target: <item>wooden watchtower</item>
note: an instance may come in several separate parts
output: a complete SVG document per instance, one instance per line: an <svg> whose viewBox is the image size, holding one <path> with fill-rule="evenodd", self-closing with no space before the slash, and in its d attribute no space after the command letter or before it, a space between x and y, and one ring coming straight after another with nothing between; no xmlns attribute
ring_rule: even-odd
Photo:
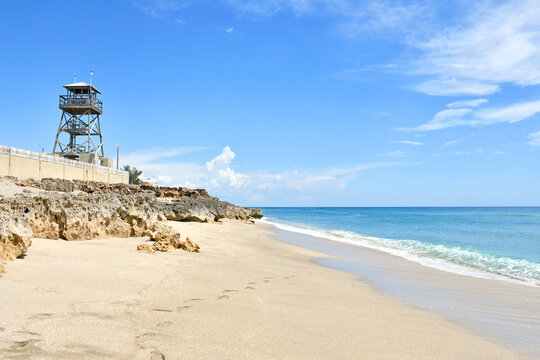
<svg viewBox="0 0 540 360"><path fill-rule="evenodd" d="M64 87L67 91L65 95L59 95L59 107L62 111L62 114L52 154L71 159L94 163L97 160L104 160L103 141L101 131L100 120L103 104L98 98L100 91L91 85L83 82L77 82L72 84L64 85Z"/></svg>

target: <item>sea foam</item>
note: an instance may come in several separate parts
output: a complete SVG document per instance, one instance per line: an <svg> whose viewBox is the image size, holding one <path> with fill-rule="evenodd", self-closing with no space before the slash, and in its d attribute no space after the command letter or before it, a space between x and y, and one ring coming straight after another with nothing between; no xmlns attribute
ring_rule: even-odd
<svg viewBox="0 0 540 360"><path fill-rule="evenodd" d="M463 275L509 281L532 286L540 286L540 264L522 259L515 259L496 255L481 251L477 249L427 243L415 240L399 240L368 236L365 236L355 232L338 230L328 230L281 223L271 218L258 220L286 231L294 232L335 241L378 250L416 262L428 267Z"/></svg>

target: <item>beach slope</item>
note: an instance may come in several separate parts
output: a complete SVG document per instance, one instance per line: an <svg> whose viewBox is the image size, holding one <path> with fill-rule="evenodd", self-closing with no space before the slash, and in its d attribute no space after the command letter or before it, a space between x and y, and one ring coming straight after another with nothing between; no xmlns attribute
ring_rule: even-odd
<svg viewBox="0 0 540 360"><path fill-rule="evenodd" d="M182 234L191 238L201 246L201 253L174 252L150 254L137 252L134 247L144 239L137 238L96 240L80 242L34 239L25 257L10 264L9 271L0 281L0 358L79 359L360 359L519 359L524 358L501 345L487 340L437 315L411 307L397 300L380 294L354 276L314 264L309 259L325 255L274 240L272 229L262 224L251 225L236 221L225 220L212 224L169 222Z"/></svg>

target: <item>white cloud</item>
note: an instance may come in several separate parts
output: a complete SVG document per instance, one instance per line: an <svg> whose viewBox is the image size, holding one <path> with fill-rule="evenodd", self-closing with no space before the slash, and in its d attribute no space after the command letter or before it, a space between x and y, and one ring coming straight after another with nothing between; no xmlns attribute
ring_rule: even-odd
<svg viewBox="0 0 540 360"><path fill-rule="evenodd" d="M161 17L166 14L179 9L186 6L188 4L184 1L176 0L132 0L132 4L137 8L147 14L154 17Z"/></svg>
<svg viewBox="0 0 540 360"><path fill-rule="evenodd" d="M468 136L454 139L446 142L443 145L443 147L445 147L456 144L457 143L467 139L475 135L474 134L474 133Z"/></svg>
<svg viewBox="0 0 540 360"><path fill-rule="evenodd" d="M399 151L396 151L380 154L377 156L384 157L405 157L412 156L412 153L398 150Z"/></svg>
<svg viewBox="0 0 540 360"><path fill-rule="evenodd" d="M235 153L227 146L223 149L221 154L206 163L207 175L211 184L215 187L219 187L221 184L225 183L232 187L237 188L242 187L247 180L247 175L237 173L232 169L230 167L232 161L235 157Z"/></svg>
<svg viewBox="0 0 540 360"><path fill-rule="evenodd" d="M232 27L230 27L223 30L225 31L225 32L229 34L231 34L236 30Z"/></svg>
<svg viewBox="0 0 540 360"><path fill-rule="evenodd" d="M277 12L290 10L299 15L305 13L310 10L313 5L320 1L306 0L224 0L224 2L234 8L238 12L242 14L259 17L264 17L271 16L277 13Z"/></svg>
<svg viewBox="0 0 540 360"><path fill-rule="evenodd" d="M397 166L416 165L416 164L397 162L376 162L367 164L331 167L320 169L313 171L300 171L296 170L283 172L275 174L250 174L251 186L258 190L290 190L300 192L316 189L335 190L341 190L345 188L348 182L358 176L361 172L381 168Z"/></svg>
<svg viewBox="0 0 540 360"><path fill-rule="evenodd" d="M444 77L443 79L429 80L415 87L416 90L430 95L453 95L451 96L460 95L488 95L496 92L500 88L496 85L492 84L485 84L480 82L467 80L468 81L458 80L454 78L449 79Z"/></svg>
<svg viewBox="0 0 540 360"><path fill-rule="evenodd" d="M452 156L456 156L477 155L500 155L504 153L503 151L487 151L481 148L478 149L473 151L456 151L448 153L443 154L439 153L435 154L431 154L431 156L435 157Z"/></svg>
<svg viewBox="0 0 540 360"><path fill-rule="evenodd" d="M540 147L540 131L537 131L532 133L528 136L531 140L527 143L532 146L536 146Z"/></svg>
<svg viewBox="0 0 540 360"><path fill-rule="evenodd" d="M418 86L417 90L434 95L482 95L491 94L498 90L501 84L506 83L523 86L540 84L540 25L538 18L540 11L540 0L513 0L498 4L488 1L475 6L465 22L438 34L427 41L412 43L424 53L416 64L417 73L434 77Z"/></svg>
<svg viewBox="0 0 540 360"><path fill-rule="evenodd" d="M180 148L169 150L156 150L127 154L124 158L130 160L130 165L134 166L143 171L143 177L150 177L158 180L161 184L169 186L182 186L194 188L206 188L213 193L220 193L237 194L255 199L260 199L270 195L276 190L297 194L316 189L335 190L345 189L347 183L364 171L387 167L413 164L398 162L378 162L345 166L328 167L314 170L289 170L273 173L264 172L250 173L243 173L233 170L232 163L236 156L229 146L226 146L220 154L208 161L204 165L191 162L184 162L173 159L177 154L184 155Z"/></svg>
<svg viewBox="0 0 540 360"><path fill-rule="evenodd" d="M401 131L430 131L444 129L457 126L474 126L472 127L502 123L514 123L528 118L540 112L540 100L538 101L525 102L502 107L496 107L480 109L474 111L470 108L448 109L441 111L435 115L433 119L419 126L411 128L401 128L395 129Z"/></svg>
<svg viewBox="0 0 540 360"><path fill-rule="evenodd" d="M352 0L221 0L241 15L258 19L269 17L281 12L290 12L297 16L305 16L309 15L329 17L338 19L338 27L341 34L346 37L355 37L367 31L391 30L414 26L420 26L418 20L419 16L425 18L428 13L426 6L416 3L408 3L404 1L368 1L360 2Z"/></svg>
<svg viewBox="0 0 540 360"><path fill-rule="evenodd" d="M473 110L470 109L462 108L460 109L447 109L439 112L435 115L433 119L424 124L417 127L411 128L400 128L396 130L403 131L427 131L438 130L446 128L460 125L464 125L463 117L468 114Z"/></svg>
<svg viewBox="0 0 540 360"><path fill-rule="evenodd" d="M479 124L489 124L503 122L514 123L525 119L534 115L540 111L540 101L528 102L520 103L505 107L478 110L475 115L480 119Z"/></svg>
<svg viewBox="0 0 540 360"><path fill-rule="evenodd" d="M394 143L406 144L408 145L419 146L424 144L422 142L416 141L403 140L401 141L395 141Z"/></svg>
<svg viewBox="0 0 540 360"><path fill-rule="evenodd" d="M470 100L458 101L447 104L447 107L452 108L473 107L477 107L482 104L488 102L488 100L483 98L479 98L481 99Z"/></svg>
<svg viewBox="0 0 540 360"><path fill-rule="evenodd" d="M428 7L420 3L408 3L401 1L369 1L365 2L343 1L337 1L327 0L326 4L334 4L339 3L340 6L329 7L334 10L334 14L338 15L342 18L342 22L339 27L343 36L354 38L368 31L376 31L383 32L392 31L395 36L401 37L413 31L414 29L426 24L427 20L431 15ZM407 28L407 32L402 30Z"/></svg>
<svg viewBox="0 0 540 360"><path fill-rule="evenodd" d="M463 139L459 138L457 139L451 140L444 143L443 145L444 147L448 146L453 145L461 141Z"/></svg>
<svg viewBox="0 0 540 360"><path fill-rule="evenodd" d="M169 158L201 151L208 149L207 147L197 147L194 146L190 147L162 148L153 149L146 151L142 151L134 152L124 155L121 154L120 160L121 164L135 166L138 164L155 162L155 161L160 159Z"/></svg>

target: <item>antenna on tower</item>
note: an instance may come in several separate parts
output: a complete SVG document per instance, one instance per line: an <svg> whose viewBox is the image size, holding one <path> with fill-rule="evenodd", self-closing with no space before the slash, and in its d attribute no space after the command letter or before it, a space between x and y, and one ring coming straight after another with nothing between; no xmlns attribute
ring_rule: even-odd
<svg viewBox="0 0 540 360"><path fill-rule="evenodd" d="M74 73L74 83L78 82L77 81L77 75L78 74Z"/></svg>
<svg viewBox="0 0 540 360"><path fill-rule="evenodd" d="M90 85L92 85L93 71L90 71Z"/></svg>

